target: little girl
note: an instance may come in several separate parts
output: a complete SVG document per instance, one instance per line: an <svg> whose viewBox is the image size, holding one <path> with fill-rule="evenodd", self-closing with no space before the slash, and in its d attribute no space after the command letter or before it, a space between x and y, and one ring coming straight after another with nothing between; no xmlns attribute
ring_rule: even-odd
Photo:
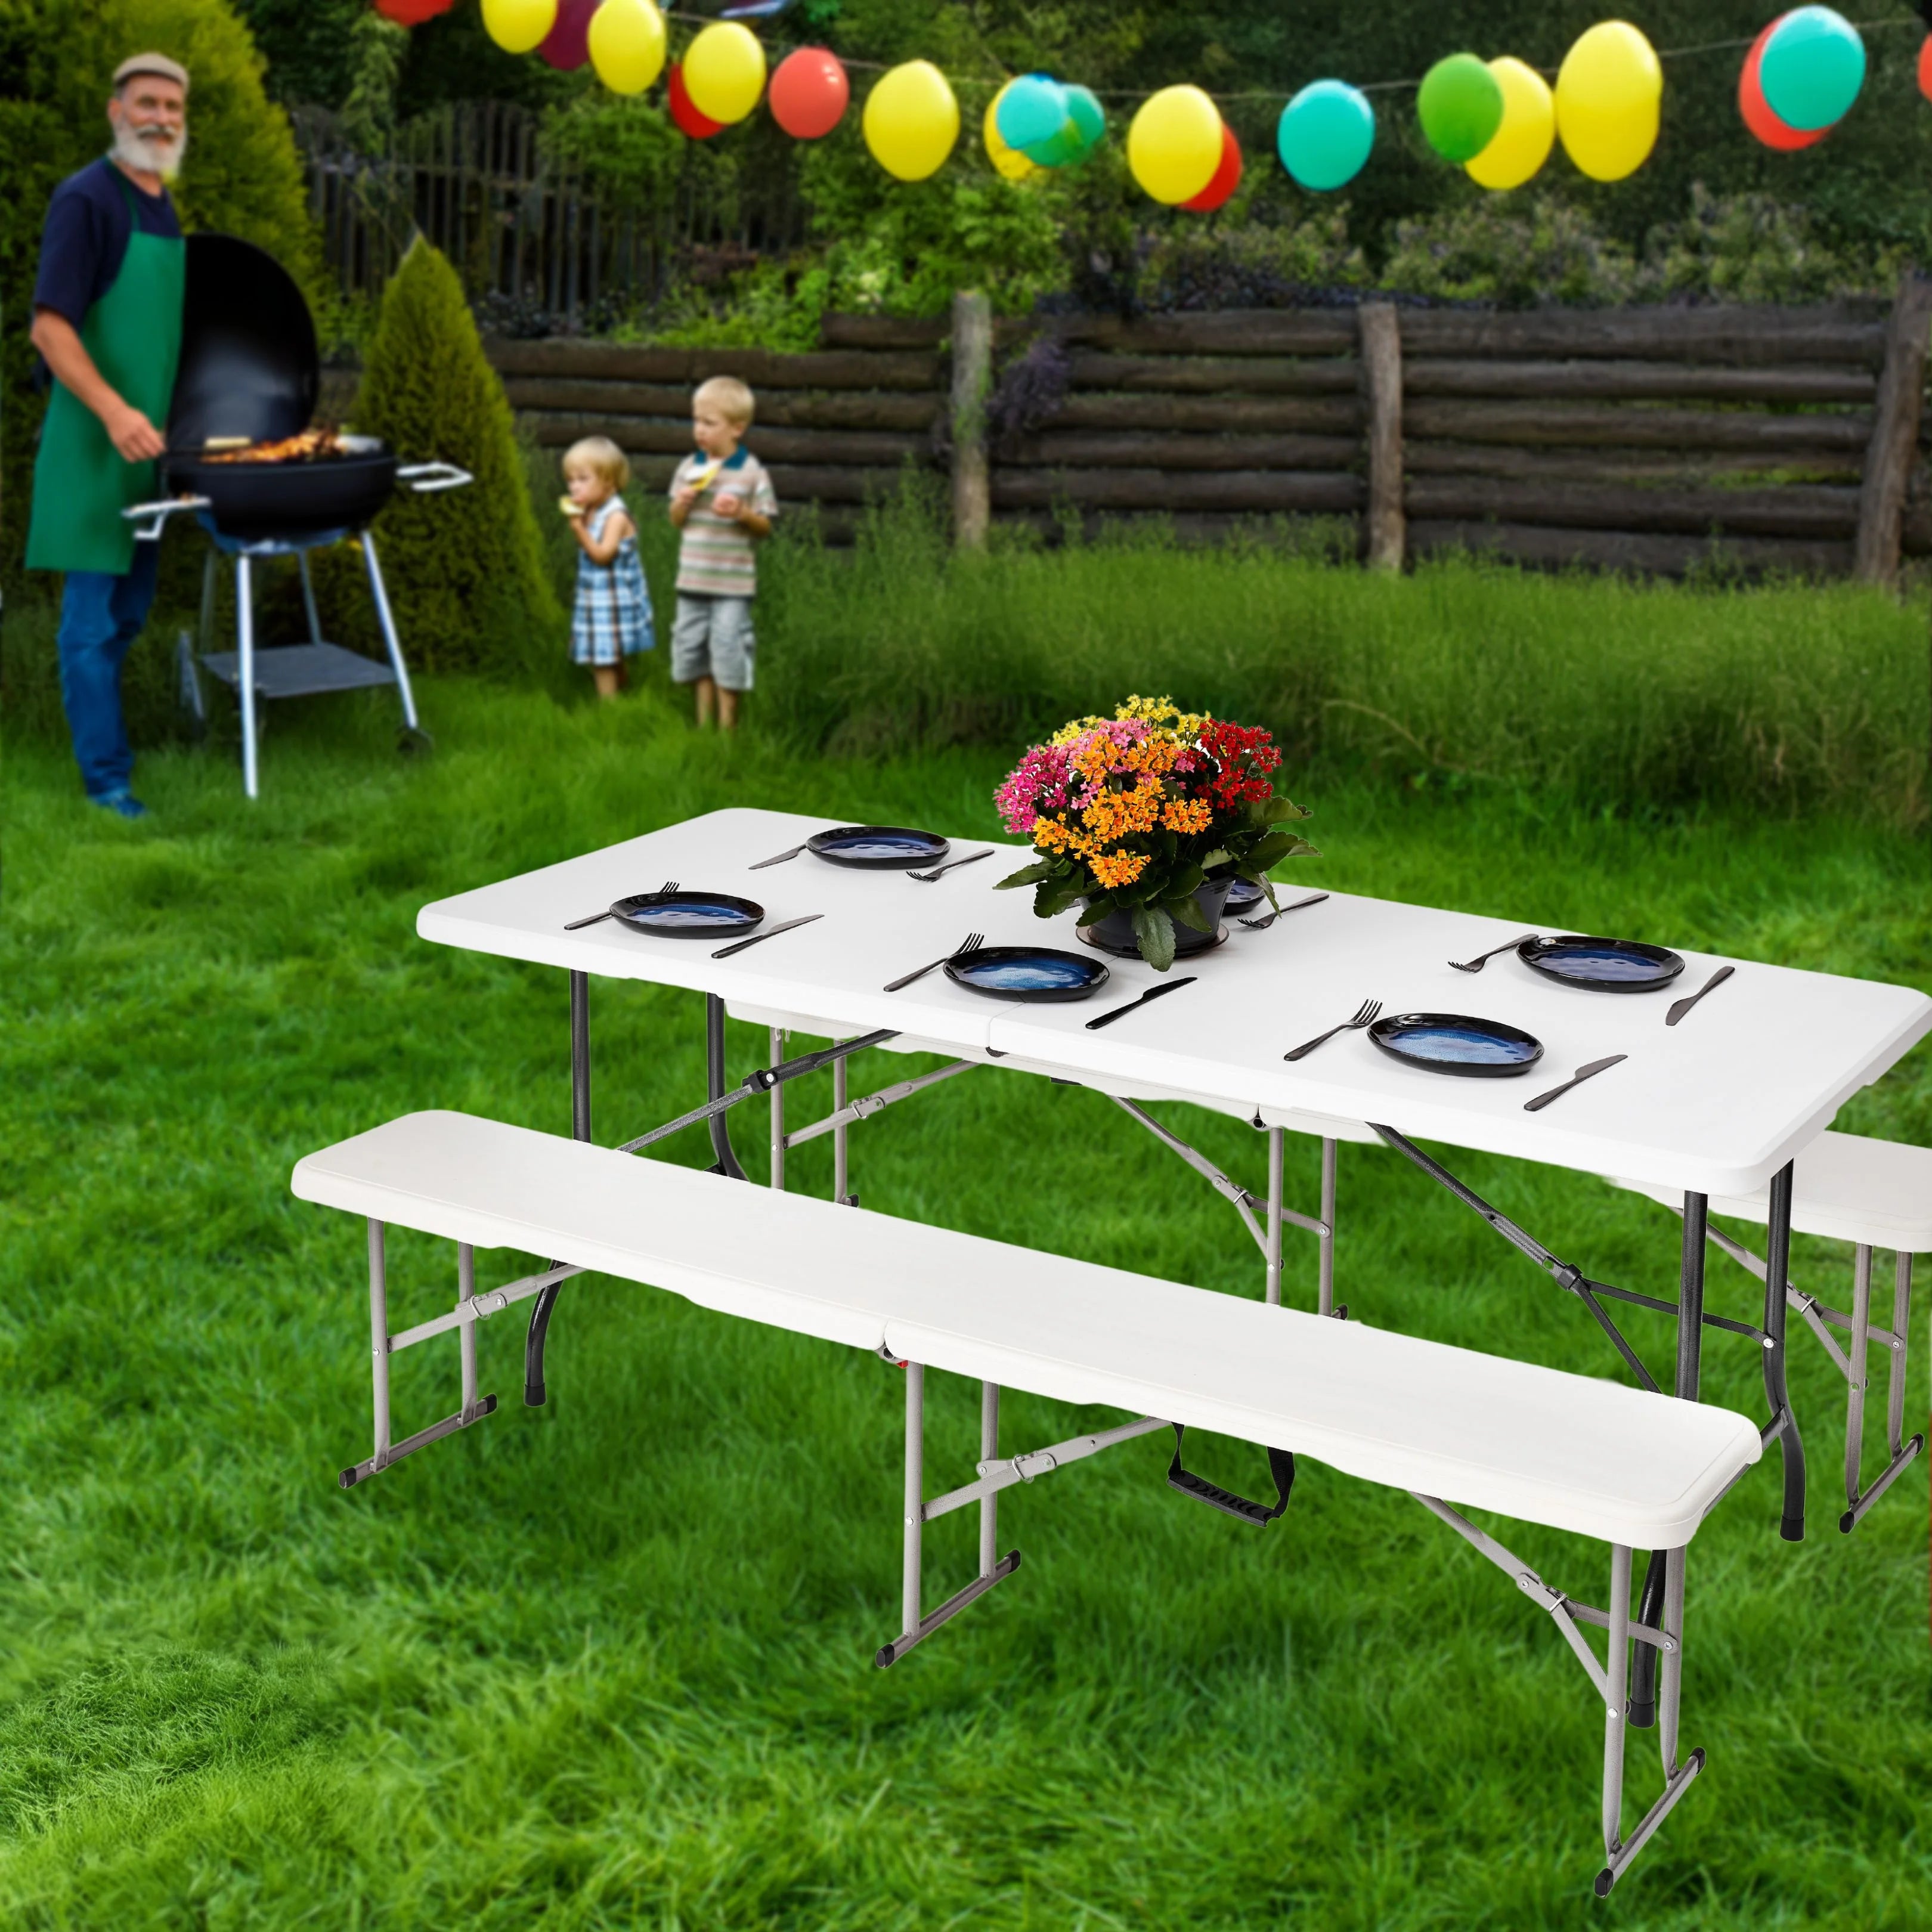
<svg viewBox="0 0 1932 1932"><path fill-rule="evenodd" d="M630 468L623 453L608 437L594 436L578 441L566 452L562 465L568 493L560 502L581 549L573 616L572 653L573 662L591 667L600 699L615 700L624 682L623 659L655 646L653 620L648 590L638 556L635 528L618 494L629 480Z"/></svg>

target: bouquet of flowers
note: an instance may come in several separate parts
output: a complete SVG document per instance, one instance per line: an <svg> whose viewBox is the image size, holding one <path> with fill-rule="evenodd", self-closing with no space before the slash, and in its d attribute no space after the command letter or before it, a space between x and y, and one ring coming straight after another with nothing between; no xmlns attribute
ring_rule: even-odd
<svg viewBox="0 0 1932 1932"><path fill-rule="evenodd" d="M1027 753L996 791L995 800L1008 830L1030 836L1039 859L999 883L1002 887L1034 886L1036 914L1048 918L1084 900L1083 928L1116 913L1128 915L1143 958L1165 972L1175 957L1175 922L1208 933L1214 927L1196 896L1209 879L1251 879L1275 902L1267 871L1276 861L1316 850L1282 824L1310 814L1275 790L1270 776L1282 758L1268 730L1181 712L1167 698L1131 698L1108 720L1092 716L1070 723Z"/></svg>

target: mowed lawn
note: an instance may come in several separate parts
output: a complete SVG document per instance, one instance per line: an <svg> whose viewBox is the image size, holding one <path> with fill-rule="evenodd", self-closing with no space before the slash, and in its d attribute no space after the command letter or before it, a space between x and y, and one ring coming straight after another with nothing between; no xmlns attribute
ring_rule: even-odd
<svg viewBox="0 0 1932 1932"><path fill-rule="evenodd" d="M590 1277L566 1288L552 1329L547 1409L522 1407L520 1310L481 1333L494 1418L345 1496L334 1472L368 1451L368 1337L362 1226L288 1196L300 1154L412 1108L452 1106L568 1131L566 1000L562 975L422 944L412 929L422 902L726 804L754 804L989 833L997 753L823 764L693 736L649 695L605 711L433 681L434 760L399 763L380 705L278 710L254 808L219 752L144 760L148 827L86 811L55 748L9 748L0 977L0 1914L8 1928L1922 1928L1932 1922L1925 1474L1916 1469L1850 1539L1835 1532L1844 1384L1795 1324L1791 1380L1812 1454L1810 1541L1780 1544L1774 1458L1749 1475L1692 1548L1685 1738L1711 1765L1611 1900L1592 1898L1602 1710L1546 1617L1411 1501L1305 1462L1288 1517L1258 1534L1172 1493L1158 1436L1007 1494L1000 1520L1023 1570L890 1673L870 1660L897 1623L901 1381L875 1358L712 1316L664 1294ZM1291 781L1324 855L1292 868L1304 881L1932 986L1932 886L1922 844L1829 821L1632 822L1495 788L1414 791ZM866 1207L1254 1295L1260 1264L1229 1208L1097 1096L992 1071L948 1083L854 1132L854 1175ZM1392 1154L1343 1149L1340 1292L1368 1321L1598 1375L1619 1366L1582 1311L1466 1210ZM1464 1155L1466 1178L1599 1276L1667 1294L1676 1282L1675 1221L1587 1178ZM620 1140L702 1097L700 1007L694 995L605 983L593 988L597 1138ZM1932 1052L1922 1047L1839 1124L1894 1138L1932 1138ZM976 1390L934 1378L931 1484L964 1480L976 1450ZM447 1248L394 1239L393 1324L446 1306L454 1281ZM1587 1600L1607 1588L1600 1546L1508 1524L1504 1539ZM399 1434L452 1406L456 1351L443 1342L398 1363ZM1252 1185L1265 1174L1260 1136L1179 1107L1168 1118ZM1713 1334L1706 1394L1754 1412L1762 1402L1754 1350ZM1010 1450L1114 1418L1016 1396L1006 1405ZM934 1594L968 1574L974 1526L966 1512L932 1532ZM1798 1279L1842 1306L1849 1251L1801 1238ZM1234 1488L1262 1483L1256 1451L1206 1439L1200 1463ZM1280 1050L1334 1016L1303 1011L1283 932ZM1654 1732L1633 1736L1628 1824L1655 1789ZM1712 1306L1749 1318L1756 1284L1714 1257ZM1317 1148L1290 1140L1290 1202L1313 1207ZM1288 1295L1312 1305L1313 1244L1289 1234ZM829 1142L794 1156L794 1185L830 1190ZM1670 1359L1666 1325L1637 1311L1628 1329L1655 1364ZM890 1059L858 1064L855 1092L904 1073ZM736 1030L734 1069L763 1060L763 1035ZM1906 1411L1928 1410L1922 1349ZM706 1160L700 1133L661 1151Z"/></svg>

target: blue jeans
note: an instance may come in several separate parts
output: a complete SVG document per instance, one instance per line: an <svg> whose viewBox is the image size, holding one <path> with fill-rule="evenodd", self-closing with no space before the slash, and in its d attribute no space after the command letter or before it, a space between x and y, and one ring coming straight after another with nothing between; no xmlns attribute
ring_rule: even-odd
<svg viewBox="0 0 1932 1932"><path fill-rule="evenodd" d="M156 591L159 544L136 543L132 566L125 576L101 572L69 572L65 577L58 645L63 702L76 760L88 796L98 800L128 790L134 762L124 727L121 698L121 673L125 656L146 621Z"/></svg>

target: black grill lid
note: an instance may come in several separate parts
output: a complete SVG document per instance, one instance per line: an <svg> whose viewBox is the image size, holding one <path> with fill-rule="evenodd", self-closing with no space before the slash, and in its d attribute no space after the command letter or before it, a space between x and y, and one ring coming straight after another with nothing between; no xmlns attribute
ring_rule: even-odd
<svg viewBox="0 0 1932 1932"><path fill-rule="evenodd" d="M169 417L168 439L171 450L197 452L210 437L242 437L250 442L280 440L307 429L313 418L320 390L320 356L314 323L304 297L293 278L267 252L237 237L201 232L187 237L185 301L181 358Z"/></svg>

